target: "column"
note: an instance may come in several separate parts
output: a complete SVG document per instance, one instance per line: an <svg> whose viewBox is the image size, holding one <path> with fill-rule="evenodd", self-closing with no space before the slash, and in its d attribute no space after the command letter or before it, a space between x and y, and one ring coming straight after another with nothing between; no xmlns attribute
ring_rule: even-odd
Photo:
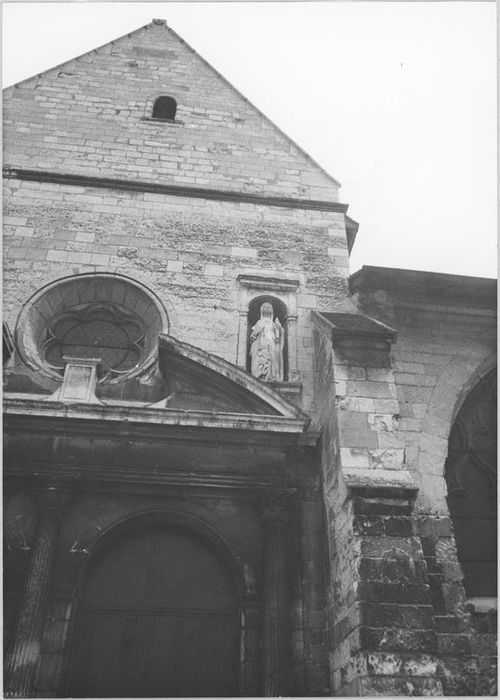
<svg viewBox="0 0 500 700"><path fill-rule="evenodd" d="M317 697L330 695L327 629L326 596L323 567L327 557L325 529L322 506L320 499L321 489L319 483L302 488L299 503L302 575L303 614L302 620L304 639L304 669L305 683L304 694Z"/></svg>
<svg viewBox="0 0 500 700"><path fill-rule="evenodd" d="M288 628L287 573L286 560L287 538L287 513L285 499L281 497L267 499L260 505L265 528L263 625L264 639L263 649L264 655L264 696L269 697L287 696L288 646L289 648Z"/></svg>
<svg viewBox="0 0 500 700"><path fill-rule="evenodd" d="M261 692L259 685L259 628L261 607L258 601L252 596L246 598L242 601L240 613L241 617L241 648L240 652L241 664L239 695L243 697L259 696Z"/></svg>
<svg viewBox="0 0 500 700"><path fill-rule="evenodd" d="M297 316L289 315L286 320L286 327L288 347L288 382L297 382L299 379L299 372L297 362Z"/></svg>
<svg viewBox="0 0 500 700"><path fill-rule="evenodd" d="M59 523L68 499L68 492L55 487L48 487L39 491L39 509L38 522L32 546L30 565L14 638L6 660L4 693L6 697L32 697L34 688L35 677L40 654L43 630L59 532Z"/></svg>
<svg viewBox="0 0 500 700"><path fill-rule="evenodd" d="M237 356L236 365L246 370L247 363L248 325L248 310L239 311L238 343Z"/></svg>

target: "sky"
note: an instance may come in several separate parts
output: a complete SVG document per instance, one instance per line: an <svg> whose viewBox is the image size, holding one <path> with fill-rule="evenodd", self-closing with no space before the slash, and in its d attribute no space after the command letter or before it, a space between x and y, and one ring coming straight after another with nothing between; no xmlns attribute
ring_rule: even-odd
<svg viewBox="0 0 500 700"><path fill-rule="evenodd" d="M342 184L339 200L349 204L349 215L361 225L351 259L351 272L366 264L488 277L497 275L496 7L494 2L279 2L211 3L115 2L3 3L3 87L70 59L150 22L153 17L163 18L183 38Z"/></svg>

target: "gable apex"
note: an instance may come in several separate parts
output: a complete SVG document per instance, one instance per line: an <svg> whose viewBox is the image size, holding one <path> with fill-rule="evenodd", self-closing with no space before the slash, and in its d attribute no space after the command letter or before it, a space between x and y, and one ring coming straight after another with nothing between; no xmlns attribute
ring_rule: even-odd
<svg viewBox="0 0 500 700"><path fill-rule="evenodd" d="M337 187L341 187L341 183L337 180L319 164L299 145L287 134L270 118L265 114L242 93L223 75L215 68L189 44L167 24L166 20L153 20L151 23L162 24L199 59L225 83L233 91L253 109L256 111L276 130L296 148L308 161L318 169Z"/></svg>

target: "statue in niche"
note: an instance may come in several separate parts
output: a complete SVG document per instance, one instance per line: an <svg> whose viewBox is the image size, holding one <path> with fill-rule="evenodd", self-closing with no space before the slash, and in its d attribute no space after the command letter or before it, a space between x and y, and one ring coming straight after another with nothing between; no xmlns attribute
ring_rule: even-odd
<svg viewBox="0 0 500 700"><path fill-rule="evenodd" d="M251 371L252 375L267 382L274 381L283 381L283 364L284 330L278 318L273 320L274 310L271 303L265 301L260 308L260 318L251 330L250 339Z"/></svg>

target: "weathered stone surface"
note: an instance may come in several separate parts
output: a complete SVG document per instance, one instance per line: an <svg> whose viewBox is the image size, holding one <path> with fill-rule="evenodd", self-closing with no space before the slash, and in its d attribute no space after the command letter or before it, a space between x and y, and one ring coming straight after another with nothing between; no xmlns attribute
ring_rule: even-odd
<svg viewBox="0 0 500 700"><path fill-rule="evenodd" d="M431 605L411 605L372 603L363 603L361 607L363 623L370 627L399 627L413 629L428 629L432 627L433 623L433 611Z"/></svg>
<svg viewBox="0 0 500 700"><path fill-rule="evenodd" d="M359 694L370 696L380 696L384 697L391 696L439 696L443 694L443 690L441 682L437 679L404 678L376 677L362 678L359 684L361 690ZM351 695L347 691L346 695Z"/></svg>
<svg viewBox="0 0 500 700"><path fill-rule="evenodd" d="M360 599L368 601L386 603L419 604L430 604L431 598L428 585L422 584L412 584L403 580L396 583L388 583L372 581L364 581L360 583L358 590Z"/></svg>
<svg viewBox="0 0 500 700"><path fill-rule="evenodd" d="M269 419L253 415L228 419L223 427L196 380L179 417L171 415L180 391L174 392L163 409L123 405L128 401L147 402L147 384L114 394L117 435L52 435L44 423L33 447L25 431L6 437L9 460L24 479L64 473L81 484L100 483L97 489L81 486L81 498L64 529L55 564L56 587L73 592L97 532L164 504L219 533L245 569L244 636L240 691L251 696L263 693L259 593L266 590L265 638L267 691L300 694L422 695L490 693L495 688L494 618L468 611L447 502L444 469L454 411L495 350L494 287L486 281L369 267L351 278L352 298L348 300L346 219L341 209L304 206L316 199L336 203L339 186L159 21L136 33L8 90L5 101L5 164L12 168L39 168L51 177L38 182L11 171L5 182L4 310L11 327L27 298L43 285L67 275L108 271L141 281L164 302L173 336L246 369L247 338L241 280L245 275L260 280L253 292L286 300L295 340L288 336L288 360L294 379L275 389L309 414L314 430L300 438L313 447L307 458L293 443L272 444ZM52 598L45 629L37 691L48 697L58 692L74 600ZM287 523L287 547L277 547L278 533L270 534L266 560L264 529L248 502L277 483L297 489L297 510ZM334 343L318 312L352 314L354 308L399 330L395 344L367 337ZM25 580L34 528L20 500L6 503L6 537L15 584ZM178 96L177 123L161 123L150 119L153 96L164 89L167 75ZM58 173L191 188L180 192L114 187L93 181L50 182ZM216 429L239 429L237 439L196 443L197 431ZM52 388L21 373L15 391L52 393ZM9 628L16 630L14 585L9 582L6 594ZM323 497L325 509L305 506L304 493ZM66 421L90 418L74 407L64 408ZM160 421L166 415L177 422L182 435ZM201 195L199 188L220 190L216 198ZM262 199L268 196L289 198L286 205ZM141 422L148 435L132 437ZM294 292L280 295L288 279ZM107 469L106 493L99 480Z"/></svg>
<svg viewBox="0 0 500 700"><path fill-rule="evenodd" d="M361 634L363 648L369 649L401 651L413 651L424 652L433 654L437 652L437 636L433 629L425 630L411 630L400 628L376 628L362 627Z"/></svg>
<svg viewBox="0 0 500 700"><path fill-rule="evenodd" d="M427 583L427 568L425 562L421 560L413 560L405 556L396 557L378 558L371 558L363 557L360 562L360 574L367 579L397 583L403 581L418 581L423 583Z"/></svg>

